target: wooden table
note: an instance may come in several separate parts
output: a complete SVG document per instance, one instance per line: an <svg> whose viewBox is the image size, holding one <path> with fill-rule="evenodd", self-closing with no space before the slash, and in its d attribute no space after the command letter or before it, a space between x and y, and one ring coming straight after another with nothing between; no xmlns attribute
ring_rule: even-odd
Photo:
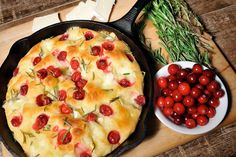
<svg viewBox="0 0 236 157"><path fill-rule="evenodd" d="M154 125L148 129L148 136L143 143L134 149L123 155L126 156L152 156L160 154L159 156L164 156L166 155L175 156L196 156L200 154L200 156L232 156L232 154L236 152L235 143L231 142L232 148L227 152L231 152L227 154L223 149L217 149L222 147L221 144L225 144L230 139L236 139L235 135L236 125L235 121L236 119L236 114L232 113L235 109L230 111L223 124L218 127L221 128L187 144L181 145L200 136L186 136L172 131L159 122L152 114L150 119ZM236 69L236 0L186 0L190 6L200 17L206 28L215 38L215 40L221 50L228 59L230 64ZM55 5L51 9L45 10L45 6L40 9L40 7L37 8L37 4L33 5L36 10L33 11L33 15L22 12L22 14L16 14L11 23L0 25L0 29L15 25L17 23L24 23L19 25L5 29L0 32L0 65L7 55L10 47L16 40L31 34L31 29L32 21L26 21L32 19L32 17L39 13L41 15L57 11L69 6L76 4L76 0L71 0L63 4L64 0L57 0L58 3L54 2ZM236 90L235 76L235 72L232 71L232 67L228 66L228 63L216 47L216 58L224 58L222 59L214 59L212 64L217 65L218 69L228 82L230 82L232 94L236 97L235 88ZM129 0L130 5L124 0L118 0L118 4L114 10L111 19L117 19L128 10L136 0ZM8 1L0 1L0 15L0 20L3 15L2 11L4 7L1 3L4 4ZM27 17L22 19L17 19L27 14ZM12 8L7 8L10 10L14 10L14 4L12 4ZM232 124L226 127L222 128L222 125ZM226 133L228 138L219 138L226 135ZM219 137L218 140L213 140L215 137ZM235 99L233 99L233 104L235 107ZM165 152L171 148L175 148L167 152ZM20 4L17 4L17 8L19 9ZM217 153L211 152L215 150L218 151ZM15 14L17 12L20 10L15 10ZM229 71L230 77L227 76ZM48 4L53 3L48 1ZM206 149L199 149L204 147ZM68 10L64 10L65 13ZM12 2L11 0L7 2ZM166 153L161 154L162 152Z"/></svg>

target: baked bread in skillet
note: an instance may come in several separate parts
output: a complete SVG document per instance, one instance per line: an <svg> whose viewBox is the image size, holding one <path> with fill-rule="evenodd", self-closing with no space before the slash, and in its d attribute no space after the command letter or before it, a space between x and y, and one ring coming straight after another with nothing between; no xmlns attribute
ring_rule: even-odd
<svg viewBox="0 0 236 157"><path fill-rule="evenodd" d="M21 59L17 67L13 72L13 76L9 83L4 107L9 127L13 133L15 138L28 156L36 157L61 157L59 156L67 157L104 156L110 153L129 137L130 134L134 131L140 115L142 107L145 103L145 98L143 95L143 82L144 76L129 47L126 43L118 39L114 33L103 31L96 31L84 28L72 27L65 32L64 34L44 40L32 47L28 53Z"/></svg>

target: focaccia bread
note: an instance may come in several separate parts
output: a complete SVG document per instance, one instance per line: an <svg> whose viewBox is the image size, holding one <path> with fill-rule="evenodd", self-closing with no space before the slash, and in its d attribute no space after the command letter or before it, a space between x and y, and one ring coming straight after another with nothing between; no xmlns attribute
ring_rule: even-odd
<svg viewBox="0 0 236 157"><path fill-rule="evenodd" d="M124 42L118 39L114 33L103 31L96 31L84 28L72 27L63 34L44 40L32 47L30 51L21 59L17 67L13 72L13 76L8 85L8 89L4 106L8 124L16 139L28 156L36 157L73 157L105 156L111 152L127 139L130 134L134 131L140 115L142 107L145 103L145 98L143 94L143 88L144 74L141 70L128 45Z"/></svg>

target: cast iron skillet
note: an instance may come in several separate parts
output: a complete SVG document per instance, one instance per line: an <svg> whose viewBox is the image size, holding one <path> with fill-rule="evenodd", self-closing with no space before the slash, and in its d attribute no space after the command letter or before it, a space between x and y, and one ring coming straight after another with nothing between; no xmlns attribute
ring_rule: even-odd
<svg viewBox="0 0 236 157"><path fill-rule="evenodd" d="M88 28L94 30L104 30L115 33L119 39L125 41L130 47L142 70L146 73L145 77L144 90L144 94L146 98L146 104L143 110L138 124L134 133L120 146L110 154L107 156L118 156L124 152L136 146L144 139L146 132L146 121L145 123L146 116L151 106L153 89L152 88L152 81L147 61L144 55L144 50L136 45L140 43L137 40L138 38L132 30L132 26L138 14L141 10L150 0L139 0L125 16L119 20L111 23L103 23L91 21L82 20L63 22L47 27L31 35L16 42L11 48L9 54L7 58L0 69L0 75L1 73L0 82L0 105L2 106L5 99L5 95L7 90L7 85L12 76L12 72L16 67L19 61L29 50L33 46L39 42L44 39L64 33L67 29L73 26L78 26L84 28ZM26 156L21 147L14 139L10 130L7 124L4 109L0 106L0 136L5 144L8 150L15 156L26 157Z"/></svg>

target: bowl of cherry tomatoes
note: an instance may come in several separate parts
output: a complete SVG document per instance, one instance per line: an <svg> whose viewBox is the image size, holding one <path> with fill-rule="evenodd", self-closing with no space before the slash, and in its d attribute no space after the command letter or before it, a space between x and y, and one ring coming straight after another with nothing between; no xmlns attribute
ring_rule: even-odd
<svg viewBox="0 0 236 157"><path fill-rule="evenodd" d="M213 129L218 126L225 116L227 111L228 105L228 96L227 91L222 81L213 70L209 69L206 67L196 63L187 61L179 61L167 65L163 67L156 73L155 78L155 97L154 102L155 110L155 114L161 122L165 124L168 127L178 132L186 134L200 134L205 133Z"/></svg>

